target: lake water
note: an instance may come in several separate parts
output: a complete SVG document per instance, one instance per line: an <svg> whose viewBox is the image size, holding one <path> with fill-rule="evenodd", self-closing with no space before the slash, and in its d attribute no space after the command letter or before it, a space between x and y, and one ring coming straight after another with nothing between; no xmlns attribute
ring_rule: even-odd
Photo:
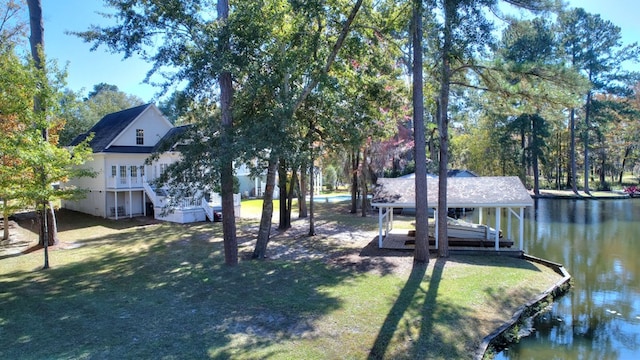
<svg viewBox="0 0 640 360"><path fill-rule="evenodd" d="M541 199L536 201L536 207L526 214L525 228L526 236L525 251L529 254L563 264L573 277L571 290L555 302L548 311L536 318L533 323L534 333L497 355L497 359L640 359L640 199L614 200L565 200Z"/></svg>

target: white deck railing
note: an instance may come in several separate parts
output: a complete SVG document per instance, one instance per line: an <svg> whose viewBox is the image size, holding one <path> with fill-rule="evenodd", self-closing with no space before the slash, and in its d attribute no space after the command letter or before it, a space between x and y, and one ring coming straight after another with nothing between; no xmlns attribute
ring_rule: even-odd
<svg viewBox="0 0 640 360"><path fill-rule="evenodd" d="M142 185L146 182L142 176L134 176L136 177L128 176L118 176L114 177L107 177L107 188L114 189L119 189L140 188L144 186Z"/></svg>

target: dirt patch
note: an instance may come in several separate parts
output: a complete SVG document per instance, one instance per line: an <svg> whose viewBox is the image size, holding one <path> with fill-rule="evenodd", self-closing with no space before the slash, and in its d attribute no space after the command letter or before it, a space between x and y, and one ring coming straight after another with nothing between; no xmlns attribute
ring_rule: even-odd
<svg viewBox="0 0 640 360"><path fill-rule="evenodd" d="M32 233L21 225L19 216L10 217L10 220L6 222L9 229L9 238L7 239L0 240L0 259L12 256L16 256L20 254L37 243L37 235L34 237ZM0 219L0 234L4 234L5 223L4 219Z"/></svg>
<svg viewBox="0 0 640 360"><path fill-rule="evenodd" d="M409 250L378 249L378 231L364 231L334 222L316 222L316 235L308 236L309 226L308 220L302 219L292 222L292 228L282 231L273 226L267 250L267 260L285 260L289 261L322 260L333 265L352 269L358 272L375 272L381 274L395 273L400 274L408 274L411 270L413 263L413 251ZM244 259L251 258L255 243L255 235L258 229L252 229L247 234L253 234L239 240L239 256Z"/></svg>

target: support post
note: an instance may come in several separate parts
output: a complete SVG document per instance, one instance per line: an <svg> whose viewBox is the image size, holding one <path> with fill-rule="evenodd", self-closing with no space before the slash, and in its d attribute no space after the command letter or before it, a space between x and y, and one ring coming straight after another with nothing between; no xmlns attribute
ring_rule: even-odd
<svg viewBox="0 0 640 360"><path fill-rule="evenodd" d="M512 209L510 208L508 208L507 214L508 212L507 223L507 238L510 242L512 239L512 233L511 229L512 223Z"/></svg>
<svg viewBox="0 0 640 360"><path fill-rule="evenodd" d="M521 207L520 210L519 229L519 241L520 239L519 250L522 251L523 251L524 234L524 208Z"/></svg>
<svg viewBox="0 0 640 360"><path fill-rule="evenodd" d="M435 228L434 230L435 246L436 251L439 247L439 235L438 237L439 232L438 230L439 226L438 217L438 213L437 209L438 208L434 209Z"/></svg>
<svg viewBox="0 0 640 360"><path fill-rule="evenodd" d="M377 209L379 209L379 240L378 242L379 248L382 248L383 237L382 232L383 223L382 219L383 213L382 206L381 206Z"/></svg>
<svg viewBox="0 0 640 360"><path fill-rule="evenodd" d="M495 236L495 250L499 252L499 235L500 231L501 213L501 208L496 208L496 212L495 216L496 216Z"/></svg>

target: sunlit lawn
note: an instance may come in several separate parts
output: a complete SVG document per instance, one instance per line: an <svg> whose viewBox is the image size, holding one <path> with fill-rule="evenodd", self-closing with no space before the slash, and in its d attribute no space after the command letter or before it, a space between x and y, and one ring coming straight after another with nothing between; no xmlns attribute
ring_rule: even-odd
<svg viewBox="0 0 640 360"><path fill-rule="evenodd" d="M536 264L507 257L454 256L446 261L433 259L426 269L395 271L398 259L360 256L361 247L334 246L330 236L289 240L325 252L333 257L256 261L243 258L234 269L223 266L221 223L140 225L135 219L117 222L65 212L60 217L60 236L67 248L54 248L50 253L51 269L41 271L42 251L0 259L0 359L139 359L144 358L177 359L213 358L263 359L470 358L481 339L509 317L517 307L558 280L558 275ZM374 230L377 220L373 217L362 219L330 204L318 205L318 217L324 220L358 225L363 229ZM238 221L241 234L255 228L255 220ZM240 239L244 246L251 247L252 235ZM399 260L411 263L411 254Z"/></svg>

